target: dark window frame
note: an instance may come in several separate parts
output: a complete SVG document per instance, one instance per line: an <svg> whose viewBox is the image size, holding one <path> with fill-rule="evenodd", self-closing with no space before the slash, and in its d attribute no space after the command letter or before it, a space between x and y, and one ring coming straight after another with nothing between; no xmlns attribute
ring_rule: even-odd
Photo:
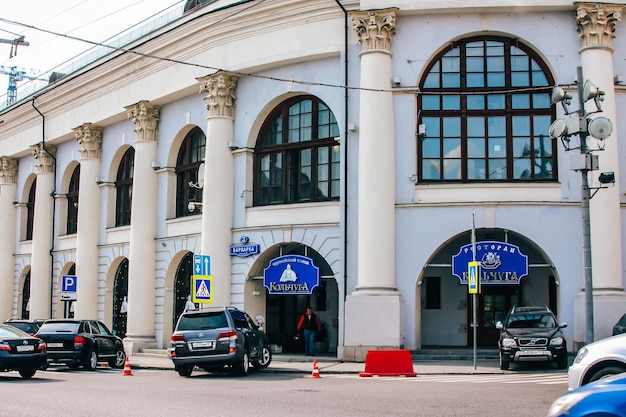
<svg viewBox="0 0 626 417"><path fill-rule="evenodd" d="M31 186L28 197L27 206L26 230L25 235L25 240L32 240L33 236L34 213L36 200L36 188L37 182L36 177Z"/></svg>
<svg viewBox="0 0 626 417"><path fill-rule="evenodd" d="M205 159L206 145L206 137L203 131L198 127L196 127L187 134L180 147L176 164L176 179L177 183L176 194L176 217L184 217L203 213L201 204L195 206L196 208L193 212L189 211L188 206L189 202L202 203L203 189L190 186L190 183L197 184L199 179L198 176L198 169Z"/></svg>
<svg viewBox="0 0 626 417"><path fill-rule="evenodd" d="M340 149L337 139L340 135L336 118L328 106L316 97L303 95L288 99L274 109L263 125L256 143L254 165L254 206L261 206L339 200L340 194Z"/></svg>
<svg viewBox="0 0 626 417"><path fill-rule="evenodd" d="M549 126L556 116L555 106L550 103L550 94L554 81L546 64L533 50L514 39L492 36L479 36L456 41L446 48L429 63L419 86L421 93L418 97L418 124L426 124L426 134L418 139L417 153L418 183L462 182L467 183L492 182L558 182L557 143L548 136ZM476 53L481 42L483 55Z"/></svg>
<svg viewBox="0 0 626 417"><path fill-rule="evenodd" d="M73 172L69 183L68 192L66 196L67 200L66 232L68 235L77 233L78 213L78 202L80 179L80 165L77 165Z"/></svg>
<svg viewBox="0 0 626 417"><path fill-rule="evenodd" d="M117 227L130 225L131 218L132 196L134 165L134 158L135 150L131 146L124 154L120 162L117 173L115 185L116 189L116 207L115 226Z"/></svg>

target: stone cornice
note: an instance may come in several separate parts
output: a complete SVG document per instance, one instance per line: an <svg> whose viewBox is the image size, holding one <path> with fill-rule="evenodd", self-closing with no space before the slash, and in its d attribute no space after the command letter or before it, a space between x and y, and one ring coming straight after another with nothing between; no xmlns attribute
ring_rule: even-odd
<svg viewBox="0 0 626 417"><path fill-rule="evenodd" d="M614 37L615 26L621 19L623 5L596 3L575 3L577 7L576 16L576 22L580 40L581 48L607 48L612 50L612 41Z"/></svg>
<svg viewBox="0 0 626 417"><path fill-rule="evenodd" d="M5 157L0 157L0 184L17 184L17 174L18 160L17 158L4 156Z"/></svg>
<svg viewBox="0 0 626 417"><path fill-rule="evenodd" d="M204 77L198 78L200 85L200 93L208 93L203 99L207 101L208 117L227 117L234 118L235 102L236 97L235 93L238 77L227 72L219 71L214 74Z"/></svg>
<svg viewBox="0 0 626 417"><path fill-rule="evenodd" d="M152 104L148 101L143 100L133 105L125 107L127 111L127 115L128 119L132 120L135 125L136 141L158 141L158 123L160 116L160 106Z"/></svg>
<svg viewBox="0 0 626 417"><path fill-rule="evenodd" d="M390 52L391 50L391 39L395 35L397 8L391 8L383 10L357 11L349 12L352 19L352 26L357 35L362 46L362 51L380 50Z"/></svg>
<svg viewBox="0 0 626 417"><path fill-rule="evenodd" d="M83 159L100 159L102 148L102 127L94 125L90 123L86 123L81 126L74 128L75 138L81 146L80 152Z"/></svg>
<svg viewBox="0 0 626 417"><path fill-rule="evenodd" d="M55 164L56 146L54 145L46 144L44 148L44 142L39 143L31 146L32 153L37 161L35 165L37 169L38 173L53 173L55 168Z"/></svg>

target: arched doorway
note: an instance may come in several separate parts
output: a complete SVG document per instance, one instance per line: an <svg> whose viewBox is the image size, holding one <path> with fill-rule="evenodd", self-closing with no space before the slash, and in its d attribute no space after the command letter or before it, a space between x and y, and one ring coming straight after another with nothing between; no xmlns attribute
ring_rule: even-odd
<svg viewBox="0 0 626 417"><path fill-rule="evenodd" d="M191 293L191 278L193 274L193 252L188 252L182 259L179 264L176 271L174 287L175 288L174 297L174 308L172 320L172 331L173 331L180 316L185 310Z"/></svg>
<svg viewBox="0 0 626 417"><path fill-rule="evenodd" d="M30 301L30 284L31 278L30 269L24 277L24 282L22 288L22 294L21 315L21 319L29 319Z"/></svg>
<svg viewBox="0 0 626 417"><path fill-rule="evenodd" d="M128 269L129 261L125 258L120 264L116 271L114 279L113 298L113 310L112 329L119 337L123 338L126 336L127 326L127 307L128 285Z"/></svg>
<svg viewBox="0 0 626 417"><path fill-rule="evenodd" d="M482 276L480 293L476 295L476 330L478 346L489 347L496 347L499 334L496 324L505 318L507 313L513 306L528 305L548 305L554 312L558 312L558 283L552 263L536 244L521 234L503 229L476 229L476 244L483 242L501 242L503 247L514 247L527 258L527 274L514 279L509 276L493 274ZM466 231L453 237L440 246L423 269L419 282L420 315L421 319L420 329L422 346L471 346L473 342L473 296L468 293L467 284L461 282L457 275L453 275L453 257L459 254L462 247L471 243L471 231Z"/></svg>
<svg viewBox="0 0 626 417"><path fill-rule="evenodd" d="M304 352L303 341L293 339L297 332L297 323L307 306L311 306L322 322L322 330L316 338L317 346L316 351L320 353L333 353L337 351L338 337L338 325L339 295L338 288L334 273L326 260L318 252L304 244L293 242L277 244L268 249L260 255L250 271L250 286L256 292L263 291L266 307L266 317L265 330L272 345L276 345L283 353ZM283 295L269 294L268 289L263 286L264 271L273 259L285 255L301 255L312 259L315 266L319 267L320 279L320 285L313 290L311 294L293 295Z"/></svg>

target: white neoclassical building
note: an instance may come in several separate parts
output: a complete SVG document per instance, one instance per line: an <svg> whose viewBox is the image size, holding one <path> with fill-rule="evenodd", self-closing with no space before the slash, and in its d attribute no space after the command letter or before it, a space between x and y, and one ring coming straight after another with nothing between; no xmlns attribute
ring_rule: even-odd
<svg viewBox="0 0 626 417"><path fill-rule="evenodd" d="M614 322L626 311L624 267L625 176L626 140L626 29L621 24L625 1L592 2L512 0L417 1L351 0L278 0L270 2L213 0L191 2L78 65L50 75L49 83L20 87L17 101L0 110L0 318L99 318L122 336L129 351L167 347L177 317L187 308L234 305L263 318L271 343L286 353L302 349L294 339L298 316L310 304L323 322L318 347L346 360L362 360L369 349L472 345L475 328L479 345L495 347L498 322L513 305L549 305L568 326L565 331L570 351L587 342L591 329L594 339L607 337ZM467 263L474 258L480 263L481 293L468 295ZM611 122L610 134L601 141L585 120L603 116ZM569 106L551 102L554 86L561 86ZM598 87L586 89L581 103L578 86L588 80ZM572 119L550 130L556 119ZM592 300L593 330L587 324ZM477 241L472 252L472 229Z"/></svg>

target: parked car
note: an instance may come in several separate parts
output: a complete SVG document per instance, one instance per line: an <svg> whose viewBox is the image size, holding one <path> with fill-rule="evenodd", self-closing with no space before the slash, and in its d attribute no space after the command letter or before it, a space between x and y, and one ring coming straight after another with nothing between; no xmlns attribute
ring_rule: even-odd
<svg viewBox="0 0 626 417"><path fill-rule="evenodd" d="M626 372L626 334L612 336L592 343L581 348L568 371L568 382L570 390L574 389L586 384L614 375L621 373Z"/></svg>
<svg viewBox="0 0 626 417"><path fill-rule="evenodd" d="M614 326L613 329L612 335L616 335L626 333L626 314L624 314L618 321Z"/></svg>
<svg viewBox="0 0 626 417"><path fill-rule="evenodd" d="M501 370L508 370L510 362L537 361L554 361L559 369L566 369L568 365L568 357L566 341L561 330L566 327L567 323L559 324L556 317L547 306L530 306L528 307L513 307L507 315L504 322L498 322L496 326L501 331L498 343Z"/></svg>
<svg viewBox="0 0 626 417"><path fill-rule="evenodd" d="M29 379L33 377L37 370L45 366L47 358L46 345L42 340L27 333L15 327L4 324L0 326L0 371L18 371L23 379Z"/></svg>
<svg viewBox="0 0 626 417"><path fill-rule="evenodd" d="M233 307L211 308L196 311L189 311L182 314L171 337L171 348L169 353L175 368L179 375L186 377L190 376L195 366L203 369L208 372L229 369L240 375L248 375L250 362L255 368L267 368L272 360L272 355L267 337L248 314Z"/></svg>
<svg viewBox="0 0 626 417"><path fill-rule="evenodd" d="M593 383L588 384L571 391L554 401L549 410L546 417L571 417L624 416L626 408L626 373L622 373Z"/></svg>
<svg viewBox="0 0 626 417"><path fill-rule="evenodd" d="M113 368L124 368L126 356L121 338L112 334L102 322L93 320L57 319L47 321L42 325L37 334L47 345L48 363L64 363L75 369L81 366L85 369L94 370L99 362L106 362Z"/></svg>
<svg viewBox="0 0 626 417"><path fill-rule="evenodd" d="M13 319L9 319L3 323L3 324L12 326L18 328L23 331L31 335L35 335L45 320L33 320Z"/></svg>

